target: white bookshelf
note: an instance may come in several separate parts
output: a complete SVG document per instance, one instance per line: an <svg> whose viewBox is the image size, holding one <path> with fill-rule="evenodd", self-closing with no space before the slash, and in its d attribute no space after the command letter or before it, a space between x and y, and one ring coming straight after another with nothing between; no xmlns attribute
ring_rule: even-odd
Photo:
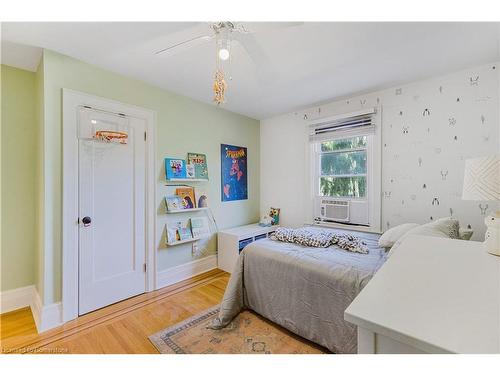
<svg viewBox="0 0 500 375"><path fill-rule="evenodd" d="M172 243L166 242L166 246L168 247L175 246L187 243L189 243L204 239L205 239L211 236L210 235L207 235L199 237L195 237L188 239L179 241L171 242Z"/></svg>
<svg viewBox="0 0 500 375"><path fill-rule="evenodd" d="M232 273L235 265L240 253L244 247L251 243L259 240L268 238L270 234L276 230L277 226L262 227L257 223L248 225L222 230L218 232L218 268L230 273Z"/></svg>
<svg viewBox="0 0 500 375"><path fill-rule="evenodd" d="M170 179L166 180L168 186L168 183L181 182L185 183L192 182L209 182L209 180L207 179L186 178L185 178L172 178L174 179Z"/></svg>
<svg viewBox="0 0 500 375"><path fill-rule="evenodd" d="M190 212L203 211L208 210L208 207L201 207L197 208L183 209L166 211L166 214L173 214Z"/></svg>

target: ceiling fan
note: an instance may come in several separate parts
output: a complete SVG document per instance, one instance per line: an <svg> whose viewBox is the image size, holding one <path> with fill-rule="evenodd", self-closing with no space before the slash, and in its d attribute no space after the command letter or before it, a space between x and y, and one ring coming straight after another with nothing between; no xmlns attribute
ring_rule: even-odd
<svg viewBox="0 0 500 375"><path fill-rule="evenodd" d="M231 61L231 45L233 40L242 46L255 64L268 65L268 59L262 48L256 40L254 34L302 25L304 22L282 22L264 23L262 22L248 23L224 21L225 22L218 22L210 23L207 34L199 35L176 43L155 52L156 56L176 49L182 46L187 48L195 47L200 42L208 42L215 39L216 43L216 69L213 86L214 96L214 102L218 105L225 103L225 93L227 86L225 78L224 70L228 68ZM193 46L189 47L190 43Z"/></svg>

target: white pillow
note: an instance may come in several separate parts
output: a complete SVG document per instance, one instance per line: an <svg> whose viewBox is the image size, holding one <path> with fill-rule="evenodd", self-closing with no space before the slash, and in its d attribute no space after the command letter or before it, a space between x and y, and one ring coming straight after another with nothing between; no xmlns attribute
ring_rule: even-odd
<svg viewBox="0 0 500 375"><path fill-rule="evenodd" d="M420 224L412 223L406 223L394 227L389 229L383 233L378 242L379 247L390 248L394 245L396 241L409 231L421 225Z"/></svg>
<svg viewBox="0 0 500 375"><path fill-rule="evenodd" d="M389 257L401 244L406 237L413 234L418 235L422 235L436 237L447 238L451 238L455 239L459 238L459 221L450 217L446 218L442 218L437 220L414 228L410 230L396 241L388 254Z"/></svg>

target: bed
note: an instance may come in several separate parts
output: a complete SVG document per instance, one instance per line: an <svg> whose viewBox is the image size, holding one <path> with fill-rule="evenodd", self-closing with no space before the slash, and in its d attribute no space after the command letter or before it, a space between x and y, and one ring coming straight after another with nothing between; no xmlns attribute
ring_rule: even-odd
<svg viewBox="0 0 500 375"><path fill-rule="evenodd" d="M211 325L215 329L225 327L242 309L250 309L292 332L327 348L335 353L356 353L357 349L356 327L344 320L344 311L384 262L386 258L384 249L378 247L379 235L369 233L335 230L340 233L352 233L364 240L369 250L368 254L353 253L334 246L323 248L305 247L300 245L267 239L257 241L249 245L242 251L228 284L221 305L219 315ZM326 230L324 228L310 227L314 231Z"/></svg>

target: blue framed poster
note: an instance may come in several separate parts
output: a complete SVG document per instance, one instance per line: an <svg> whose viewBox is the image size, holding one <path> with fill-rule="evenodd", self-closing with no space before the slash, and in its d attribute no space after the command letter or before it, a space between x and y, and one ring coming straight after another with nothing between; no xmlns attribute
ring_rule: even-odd
<svg viewBox="0 0 500 375"><path fill-rule="evenodd" d="M224 144L221 144L221 198L222 202L248 199L247 158L247 148L243 147Z"/></svg>

